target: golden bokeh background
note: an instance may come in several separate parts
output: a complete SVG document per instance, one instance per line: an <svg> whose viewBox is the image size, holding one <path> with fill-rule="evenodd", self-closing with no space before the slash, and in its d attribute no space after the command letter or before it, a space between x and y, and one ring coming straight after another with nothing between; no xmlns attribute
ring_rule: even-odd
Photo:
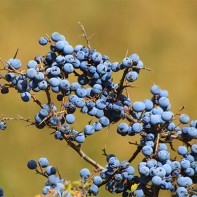
<svg viewBox="0 0 197 197"><path fill-rule="evenodd" d="M163 1L101 0L55 0L25 0L0 0L0 57L5 60L13 57L18 47L19 49L18 58L22 61L24 69L29 60L33 59L37 55L45 55L49 50L48 46L43 47L38 44L38 39L46 34L50 34L55 31L63 34L71 45L86 44L84 39L80 37L81 31L77 24L78 20L84 25L88 34L96 33L91 41L91 45L104 55L108 55L111 62L117 61L121 62L128 48L129 53L138 53L145 66L151 68L152 72L142 71L138 80L134 83L138 88L130 89L131 102L151 98L150 89L154 82L164 89L168 90L173 112L177 112L181 106L186 105L184 112L190 115L191 120L196 119L197 113L197 93L196 89L197 81L197 54L197 1L170 0ZM94 169L84 161L80 159L76 153L68 147L64 142L56 141L47 129L39 130L34 127L24 127L26 123L17 121L7 123L8 128L4 131L0 131L0 185L5 191L5 197L32 197L41 192L44 185L45 179L27 169L26 165L28 160L33 159L37 160L41 157L47 157L52 165L58 167L61 175L73 180L79 179L79 170L87 166L90 170ZM83 146L84 151L103 165L107 164L101 150L106 146L107 153L114 153L121 161L129 158L135 150L134 146L129 145L128 141L140 140L135 137L121 137L116 132L116 128L112 127L108 132L104 129L88 138ZM39 107L31 101L27 103L22 102L20 96L12 90L8 95L0 95L0 113L12 118L18 114L26 117L33 117L39 111ZM87 124L88 116L82 117L78 113L75 128L79 130ZM106 197L113 196L101 188L98 196ZM140 154L132 165L136 167L143 158ZM116 73L114 80L118 84L121 75ZM38 93L38 98L46 102L45 98L42 93ZM160 196L171 196L169 192L160 192ZM113 194L114 197L122 195Z"/></svg>

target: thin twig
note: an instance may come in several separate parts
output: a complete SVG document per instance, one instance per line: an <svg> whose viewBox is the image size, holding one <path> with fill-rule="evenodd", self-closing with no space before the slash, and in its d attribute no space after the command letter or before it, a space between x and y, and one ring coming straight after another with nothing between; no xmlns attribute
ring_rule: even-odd
<svg viewBox="0 0 197 197"><path fill-rule="evenodd" d="M134 145L138 146L143 147L143 145L136 143L138 142L132 143L134 142L130 142L128 143Z"/></svg>
<svg viewBox="0 0 197 197"><path fill-rule="evenodd" d="M107 157L108 155L106 151L106 146L103 150L102 148L103 154L101 154Z"/></svg>
<svg viewBox="0 0 197 197"><path fill-rule="evenodd" d="M13 59L15 59L18 53L19 49L18 47L17 50L15 54Z"/></svg>
<svg viewBox="0 0 197 197"><path fill-rule="evenodd" d="M23 117L18 115L18 117L12 117L14 118L6 117L2 115L1 117L0 115L0 120L3 121L5 121L10 120L8 121L17 120L21 120L31 123L32 125L37 124L29 118L23 118Z"/></svg>
<svg viewBox="0 0 197 197"><path fill-rule="evenodd" d="M41 102L34 96L36 95L31 94L31 98L32 97L34 102L36 102L42 109L42 105Z"/></svg>
<svg viewBox="0 0 197 197"><path fill-rule="evenodd" d="M152 69L144 67L132 66L132 68L135 68L143 70L152 71Z"/></svg>
<svg viewBox="0 0 197 197"><path fill-rule="evenodd" d="M90 45L90 40L94 35L93 33L92 35L88 37L85 30L84 26L79 22L78 23L83 33L82 35L86 40L88 49L89 48L90 49L91 48Z"/></svg>

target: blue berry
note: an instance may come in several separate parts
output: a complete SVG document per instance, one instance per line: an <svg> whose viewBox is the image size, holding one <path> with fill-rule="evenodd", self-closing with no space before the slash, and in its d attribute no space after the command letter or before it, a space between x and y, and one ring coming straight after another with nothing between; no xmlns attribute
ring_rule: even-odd
<svg viewBox="0 0 197 197"><path fill-rule="evenodd" d="M105 74L107 71L107 67L103 64L99 64L98 66L97 64L96 70L98 74Z"/></svg>
<svg viewBox="0 0 197 197"><path fill-rule="evenodd" d="M161 97L168 97L168 91L166 90L160 90L159 95Z"/></svg>
<svg viewBox="0 0 197 197"><path fill-rule="evenodd" d="M37 162L34 160L29 160L27 164L27 165L29 169L33 170L37 168Z"/></svg>
<svg viewBox="0 0 197 197"><path fill-rule="evenodd" d="M107 127L108 126L110 122L108 118L106 117L101 117L99 120L99 121L103 127Z"/></svg>
<svg viewBox="0 0 197 197"><path fill-rule="evenodd" d="M168 175L172 172L172 168L169 164L165 164L162 166L165 170L167 175Z"/></svg>
<svg viewBox="0 0 197 197"><path fill-rule="evenodd" d="M152 184L156 186L160 186L162 183L162 178L158 176L154 176L152 179Z"/></svg>
<svg viewBox="0 0 197 197"><path fill-rule="evenodd" d="M135 82L133 81L137 80L138 76L138 73L134 71L132 72L128 72L126 76L127 81L131 82Z"/></svg>
<svg viewBox="0 0 197 197"><path fill-rule="evenodd" d="M158 115L151 115L150 122L153 126L154 125L161 123L161 116L157 114Z"/></svg>
<svg viewBox="0 0 197 197"><path fill-rule="evenodd" d="M181 115L180 115L179 119L182 124L187 124L188 123L190 119L188 115L187 114L183 114Z"/></svg>
<svg viewBox="0 0 197 197"><path fill-rule="evenodd" d="M193 144L191 147L192 154L193 152L196 156L197 152L197 144Z"/></svg>
<svg viewBox="0 0 197 197"><path fill-rule="evenodd" d="M10 68L11 70L12 68L12 67L17 70L18 69L21 67L21 63L20 60L16 59L9 59L7 62L6 67Z"/></svg>
<svg viewBox="0 0 197 197"><path fill-rule="evenodd" d="M66 120L68 124L73 124L75 121L75 116L72 114L67 114L66 116Z"/></svg>
<svg viewBox="0 0 197 197"><path fill-rule="evenodd" d="M74 70L74 68L72 64L71 63L68 63L64 64L64 69L65 73L69 74L73 72Z"/></svg>
<svg viewBox="0 0 197 197"><path fill-rule="evenodd" d="M58 176L54 175L50 175L48 179L50 183L52 186L57 184L59 181L59 180Z"/></svg>
<svg viewBox="0 0 197 197"><path fill-rule="evenodd" d="M163 162L164 162L170 159L170 153L169 152L165 150L162 150L158 152L157 155L159 160Z"/></svg>
<svg viewBox="0 0 197 197"><path fill-rule="evenodd" d="M55 126L59 125L60 121L59 117L53 116L50 118L50 123Z"/></svg>
<svg viewBox="0 0 197 197"><path fill-rule="evenodd" d="M84 128L84 133L87 135L92 135L94 132L94 127L91 125L86 125Z"/></svg>
<svg viewBox="0 0 197 197"><path fill-rule="evenodd" d="M132 126L132 130L136 133L140 133L141 132L143 128L141 124L139 123L134 123Z"/></svg>
<svg viewBox="0 0 197 197"><path fill-rule="evenodd" d="M60 51L63 51L64 47L69 44L68 42L64 40L59 40L61 41L57 41L55 44L56 49Z"/></svg>
<svg viewBox="0 0 197 197"><path fill-rule="evenodd" d="M82 133L80 133L75 136L75 141L78 143L83 143L85 140L85 135Z"/></svg>
<svg viewBox="0 0 197 197"><path fill-rule="evenodd" d="M39 44L42 45L46 45L48 43L48 39L45 37L41 37L39 40Z"/></svg>
<svg viewBox="0 0 197 197"><path fill-rule="evenodd" d="M139 167L139 173L144 176L149 176L150 171L148 167L144 166L143 165L140 169Z"/></svg>
<svg viewBox="0 0 197 197"><path fill-rule="evenodd" d="M194 176L195 172L193 168L187 168L185 171L185 172L187 175L188 176Z"/></svg>
<svg viewBox="0 0 197 197"><path fill-rule="evenodd" d="M127 68L130 68L133 64L132 60L129 58L124 58L122 62L123 66Z"/></svg>
<svg viewBox="0 0 197 197"><path fill-rule="evenodd" d="M49 164L49 163L48 159L43 157L44 158L40 158L38 162L41 166L42 167L44 168L48 166Z"/></svg>
<svg viewBox="0 0 197 197"><path fill-rule="evenodd" d="M156 85L153 85L151 88L151 93L154 95L158 95L160 92L160 87Z"/></svg>
<svg viewBox="0 0 197 197"><path fill-rule="evenodd" d="M169 104L169 99L166 97L161 97L159 100L159 106L165 109Z"/></svg>
<svg viewBox="0 0 197 197"><path fill-rule="evenodd" d="M194 127L189 127L187 131L187 134L190 135L188 136L193 138L197 136L197 129Z"/></svg>
<svg viewBox="0 0 197 197"><path fill-rule="evenodd" d="M100 131L102 128L102 126L100 122L94 122L92 125L95 131Z"/></svg>
<svg viewBox="0 0 197 197"><path fill-rule="evenodd" d="M153 102L150 100L147 99L142 102L145 104L145 110L147 111L151 111L153 108Z"/></svg>
<svg viewBox="0 0 197 197"><path fill-rule="evenodd" d="M64 124L60 127L60 131L64 133L64 134L68 134L70 130L70 126L68 124Z"/></svg>
<svg viewBox="0 0 197 197"><path fill-rule="evenodd" d="M144 146L142 149L142 153L146 156L150 156L153 152L153 149L149 146Z"/></svg>
<svg viewBox="0 0 197 197"><path fill-rule="evenodd" d="M80 176L83 177L85 178L83 179L88 179L90 176L90 172L87 168L83 168L80 172Z"/></svg>
<svg viewBox="0 0 197 197"><path fill-rule="evenodd" d="M70 45L65 45L63 49L63 53L66 55L72 54L73 52L74 51L72 46Z"/></svg>
<svg viewBox="0 0 197 197"><path fill-rule="evenodd" d="M186 160L182 160L180 163L182 168L185 169L189 168L190 166L190 161L185 159Z"/></svg>
<svg viewBox="0 0 197 197"><path fill-rule="evenodd" d="M127 123L120 123L117 128L117 132L120 134L127 133L128 129L128 127Z"/></svg>
<svg viewBox="0 0 197 197"><path fill-rule="evenodd" d="M81 98L81 97L85 97L87 93L86 89L83 87L78 87L76 91L76 95Z"/></svg>
<svg viewBox="0 0 197 197"><path fill-rule="evenodd" d="M75 102L75 103L78 108L82 108L85 104L85 102L83 98L77 98Z"/></svg>
<svg viewBox="0 0 197 197"><path fill-rule="evenodd" d="M26 73L26 76L31 79L32 79L36 76L37 72L34 68L29 68Z"/></svg>
<svg viewBox="0 0 197 197"><path fill-rule="evenodd" d="M102 183L102 178L99 176L95 176L93 179L94 184L98 186Z"/></svg>
<svg viewBox="0 0 197 197"><path fill-rule="evenodd" d="M186 155L187 153L187 148L184 146L179 146L177 151L178 153L178 154L182 155Z"/></svg>
<svg viewBox="0 0 197 197"><path fill-rule="evenodd" d="M95 197L98 193L98 186L96 185L91 185L89 189L89 192L93 194Z"/></svg>
<svg viewBox="0 0 197 197"><path fill-rule="evenodd" d="M95 84L92 89L92 92L96 94L100 94L101 93L103 89L101 85L99 84Z"/></svg>
<svg viewBox="0 0 197 197"><path fill-rule="evenodd" d="M1 130L5 130L6 128L6 123L4 122L0 122L0 128Z"/></svg>
<svg viewBox="0 0 197 197"><path fill-rule="evenodd" d="M168 121L172 120L173 114L173 113L169 111L166 111L162 113L161 116L161 117L164 121Z"/></svg>
<svg viewBox="0 0 197 197"><path fill-rule="evenodd" d="M24 102L28 102L31 98L31 94L29 92L25 92L21 94L21 97Z"/></svg>
<svg viewBox="0 0 197 197"><path fill-rule="evenodd" d="M161 151L162 150L166 150L167 152L167 145L162 143L163 144L159 144L159 146L158 150Z"/></svg>
<svg viewBox="0 0 197 197"><path fill-rule="evenodd" d="M192 120L190 123L190 127L194 127L197 128L197 120Z"/></svg>
<svg viewBox="0 0 197 197"><path fill-rule="evenodd" d="M134 62L132 63L137 64L139 60L139 56L138 55L134 53L135 54L132 54L128 57Z"/></svg>
<svg viewBox="0 0 197 197"><path fill-rule="evenodd" d="M51 175L55 175L56 173L56 168L52 166L48 166L46 169L46 174L50 176Z"/></svg>
<svg viewBox="0 0 197 197"><path fill-rule="evenodd" d="M92 58L93 62L98 63L102 60L102 56L99 52L95 52L92 54Z"/></svg>
<svg viewBox="0 0 197 197"><path fill-rule="evenodd" d="M144 197L144 193L142 189L141 188L137 188L133 193L134 193L134 196L140 197Z"/></svg>
<svg viewBox="0 0 197 197"><path fill-rule="evenodd" d="M132 109L136 112L141 112L145 110L145 104L142 102L134 102L132 106Z"/></svg>
<svg viewBox="0 0 197 197"><path fill-rule="evenodd" d="M34 60L30 60L27 65L27 66L30 70L30 68L36 69L36 66L39 64Z"/></svg>
<svg viewBox="0 0 197 197"><path fill-rule="evenodd" d="M184 187L179 187L176 192L177 196L180 197L184 197L188 196L188 192L186 188Z"/></svg>

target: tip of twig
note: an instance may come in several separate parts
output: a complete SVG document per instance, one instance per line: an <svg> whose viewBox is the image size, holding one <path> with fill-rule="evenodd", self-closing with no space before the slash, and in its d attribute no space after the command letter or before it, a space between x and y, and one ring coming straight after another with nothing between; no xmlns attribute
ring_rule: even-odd
<svg viewBox="0 0 197 197"><path fill-rule="evenodd" d="M126 51L125 58L128 56L128 48Z"/></svg>
<svg viewBox="0 0 197 197"><path fill-rule="evenodd" d="M18 53L19 49L18 47L17 49L13 59L15 59Z"/></svg>

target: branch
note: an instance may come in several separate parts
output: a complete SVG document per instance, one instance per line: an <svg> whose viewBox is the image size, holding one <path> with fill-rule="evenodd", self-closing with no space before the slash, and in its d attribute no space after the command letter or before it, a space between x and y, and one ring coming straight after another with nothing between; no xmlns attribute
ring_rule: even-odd
<svg viewBox="0 0 197 197"><path fill-rule="evenodd" d="M160 138L160 133L158 133L157 136L156 141L155 150L154 154L156 155L158 151L159 142Z"/></svg>
<svg viewBox="0 0 197 197"><path fill-rule="evenodd" d="M47 96L48 104L52 103L51 102L51 98L49 90L49 89L48 87L45 91Z"/></svg>
<svg viewBox="0 0 197 197"><path fill-rule="evenodd" d="M3 121L10 120L8 121L17 120L21 120L31 123L30 125L32 125L37 124L29 118L23 118L23 117L18 115L18 117L12 117L14 118L6 117L2 115L1 117L0 115L0 120Z"/></svg>
<svg viewBox="0 0 197 197"><path fill-rule="evenodd" d="M126 117L128 121L135 123L137 123L137 119L134 118L130 115L126 113L125 112L125 117Z"/></svg>
<svg viewBox="0 0 197 197"><path fill-rule="evenodd" d="M122 90L123 90L123 85L127 72L128 74L129 68L126 68L124 71L122 78L120 81L119 86L117 92L117 97L118 99L120 95Z"/></svg>
<svg viewBox="0 0 197 197"><path fill-rule="evenodd" d="M81 145L76 145L64 136L64 138L67 142L69 146L77 152L81 157L83 159L93 166L97 169L99 170L103 170L106 169L91 158L84 153L81 149Z"/></svg>
<svg viewBox="0 0 197 197"><path fill-rule="evenodd" d="M158 197L159 195L160 187L155 186L154 185L152 189L153 193L153 197Z"/></svg>
<svg viewBox="0 0 197 197"><path fill-rule="evenodd" d="M132 162L141 151L143 147L144 146L138 146L136 150L132 156L128 161L130 164Z"/></svg>

